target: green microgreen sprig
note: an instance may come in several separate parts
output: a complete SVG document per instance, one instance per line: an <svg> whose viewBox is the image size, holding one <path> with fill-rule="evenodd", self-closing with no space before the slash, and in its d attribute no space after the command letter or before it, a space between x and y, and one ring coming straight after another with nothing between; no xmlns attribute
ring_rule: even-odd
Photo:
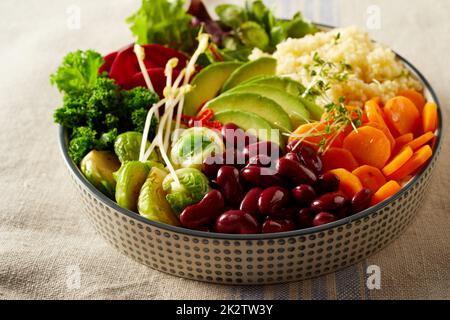
<svg viewBox="0 0 450 320"><path fill-rule="evenodd" d="M332 101L327 94L334 84L347 81L352 67L343 61L339 63L328 62L321 58L319 54L315 52L313 58L313 63L304 67L313 79L307 87L302 96L304 98L316 99L320 97L326 104L324 107L324 115L320 121L307 132L301 135L291 134L290 136L299 140L299 144L308 137L323 137L318 144L320 154L326 153L341 133L342 133L350 126L356 131L359 126L361 126L363 113L362 109L358 107L349 108L345 107L346 97L339 97L338 101ZM340 39L339 33L334 40L336 44ZM319 127L324 129L319 131Z"/></svg>

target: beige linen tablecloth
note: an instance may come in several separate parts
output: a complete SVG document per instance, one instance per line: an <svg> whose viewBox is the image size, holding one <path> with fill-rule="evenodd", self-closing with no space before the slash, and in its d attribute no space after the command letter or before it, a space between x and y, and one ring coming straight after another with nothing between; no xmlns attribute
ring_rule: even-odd
<svg viewBox="0 0 450 320"><path fill-rule="evenodd" d="M124 20L139 5L138 1L36 0L1 0L0 5L0 273L0 299L21 298L59 298L63 299L86 298L112 299L129 298L160 299L247 299L272 298L276 299L345 298L353 299L406 298L450 299L450 203L449 150L445 145L426 200L415 222L395 243L362 263L326 277L297 283L260 287L230 287L207 284L172 277L140 265L119 254L98 236L83 214L58 150L56 126L52 123L52 110L61 104L61 97L49 83L49 75L69 50L94 48L105 54L133 41ZM302 6L307 15L315 20L340 25L354 24L371 28L370 33L376 39L391 46L411 61L421 70L434 86L444 108L447 108L450 97L450 1L444 0L383 0L355 0L289 1L277 1L280 16ZM381 290L369 290L366 286L366 267L377 264L381 271ZM80 28L75 28L77 20L72 17L79 9L80 15ZM210 6L218 1L207 1Z"/></svg>

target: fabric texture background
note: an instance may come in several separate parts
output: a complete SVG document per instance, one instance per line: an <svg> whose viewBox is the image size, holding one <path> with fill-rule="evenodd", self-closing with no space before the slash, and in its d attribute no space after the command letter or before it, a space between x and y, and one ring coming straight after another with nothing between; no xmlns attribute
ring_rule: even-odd
<svg viewBox="0 0 450 320"><path fill-rule="evenodd" d="M73 50L92 48L105 54L133 41L124 20L140 5L138 0L95 1L79 0L23 0L19 1L1 0L0 5L0 279L0 299L218 299L429 299L450 299L450 177L449 150L445 145L426 200L415 222L401 237L387 248L363 262L339 272L308 281L274 286L232 287L207 284L176 278L150 269L126 258L109 246L95 232L81 210L58 149L57 128L52 121L52 112L61 102L61 96L49 83L49 74L54 71L66 53ZM369 30L373 38L387 44L415 64L432 83L445 109L450 99L449 53L450 49L450 1L444 0L424 1L352 0L290 1L267 1L278 6L277 13L284 16L299 8L316 21L344 26L351 24L374 27L367 19L379 13L381 29ZM381 268L381 290L368 290L365 284L367 278L366 270L372 264ZM69 29L67 20L71 13L80 9L80 29ZM206 1L211 7L220 1Z"/></svg>

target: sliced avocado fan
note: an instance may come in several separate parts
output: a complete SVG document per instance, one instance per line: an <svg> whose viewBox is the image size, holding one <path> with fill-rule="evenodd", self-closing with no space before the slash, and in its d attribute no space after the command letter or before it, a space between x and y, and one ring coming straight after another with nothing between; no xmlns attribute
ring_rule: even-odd
<svg viewBox="0 0 450 320"><path fill-rule="evenodd" d="M221 62L212 64L205 68L196 75L192 81L191 84L193 88L185 97L185 101L183 111L184 114L190 116L194 116L202 104L216 97L220 91L223 85L234 71L242 65L244 64L240 62Z"/></svg>
<svg viewBox="0 0 450 320"><path fill-rule="evenodd" d="M290 119L288 115L279 104L272 100L262 96L259 94L237 92L237 93L224 94L206 104L202 110L207 108L212 110L215 114L222 111L242 111L251 112L259 116L268 122L273 128L277 128L284 132L291 132L293 127L292 127Z"/></svg>
<svg viewBox="0 0 450 320"><path fill-rule="evenodd" d="M248 62L241 66L233 72L223 86L222 93L233 88L245 81L246 81L257 76L268 75L275 75L277 63L276 59L269 57L263 57L256 60Z"/></svg>

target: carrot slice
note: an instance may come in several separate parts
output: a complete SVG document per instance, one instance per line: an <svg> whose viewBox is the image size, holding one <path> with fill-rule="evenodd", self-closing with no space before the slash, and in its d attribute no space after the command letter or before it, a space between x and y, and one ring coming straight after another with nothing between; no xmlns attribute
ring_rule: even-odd
<svg viewBox="0 0 450 320"><path fill-rule="evenodd" d="M397 155L403 148L406 145L410 142L414 140L414 137L412 133L408 133L408 134L403 135L395 139L396 143L395 147L392 153L392 155Z"/></svg>
<svg viewBox="0 0 450 320"><path fill-rule="evenodd" d="M362 184L364 188L370 189L374 194L382 186L385 184L386 180L384 176L381 171L377 168L368 165L364 165L354 170L352 173L358 177Z"/></svg>
<svg viewBox="0 0 450 320"><path fill-rule="evenodd" d="M420 114L417 108L413 102L407 98L402 96L398 96L388 101L384 109L387 120L397 131L401 135L408 133L416 134L419 130Z"/></svg>
<svg viewBox="0 0 450 320"><path fill-rule="evenodd" d="M435 137L434 133L430 132L428 132L423 135L408 143L407 146L411 147L415 152L417 150L426 144L430 141Z"/></svg>
<svg viewBox="0 0 450 320"><path fill-rule="evenodd" d="M365 125L373 127L382 131L386 136L388 138L391 145L391 151L395 148L395 144L396 144L395 140L387 126L376 122L370 122Z"/></svg>
<svg viewBox="0 0 450 320"><path fill-rule="evenodd" d="M371 206L373 206L389 198L394 195L401 190L401 187L397 181L391 180L382 186L373 196L371 202Z"/></svg>
<svg viewBox="0 0 450 320"><path fill-rule="evenodd" d="M330 148L327 152L322 155L322 160L324 168L324 171L327 171L335 169L343 168L351 172L358 167L358 163L353 156L348 150L341 148Z"/></svg>
<svg viewBox="0 0 450 320"><path fill-rule="evenodd" d="M422 120L423 132L435 132L437 128L438 120L438 113L437 106L434 102L429 102L424 106L422 116Z"/></svg>
<svg viewBox="0 0 450 320"><path fill-rule="evenodd" d="M343 146L346 149L350 151L358 163L362 165L366 164L380 169L383 168L390 157L391 153L391 145L388 138L386 136L381 130L368 126L358 128L358 131L353 131L345 138Z"/></svg>
<svg viewBox="0 0 450 320"><path fill-rule="evenodd" d="M400 181L413 174L418 169L422 166L431 158L433 153L431 148L429 145L425 145L420 149L413 154L413 155L401 168L387 178L394 180Z"/></svg>
<svg viewBox="0 0 450 320"><path fill-rule="evenodd" d="M310 144L310 145L317 150L319 146L323 139L330 141L333 139L332 147L341 147L343 142L344 136L346 136L342 133L338 134L334 133L330 134L325 134L326 126L324 123L316 122L309 123L299 126L293 133L294 135L289 138L289 141L297 140L299 138L294 136L297 135L301 137L303 134L305 137L303 141Z"/></svg>
<svg viewBox="0 0 450 320"><path fill-rule="evenodd" d="M326 128L327 127L323 124L319 122L311 122L313 123L309 123L299 126L292 134L300 136L304 135L308 135L303 141L311 144L315 146L317 146L321 141L325 135L324 132ZM295 137L290 137L288 141L299 139Z"/></svg>
<svg viewBox="0 0 450 320"><path fill-rule="evenodd" d="M420 93L414 90L403 90L398 93L398 96L402 96L407 98L413 102L419 111L421 113L426 103L426 100L424 96Z"/></svg>
<svg viewBox="0 0 450 320"><path fill-rule="evenodd" d="M386 176L388 176L392 174L398 170L412 157L414 153L412 148L410 146L406 146L403 150L392 159L382 170L383 174Z"/></svg>
<svg viewBox="0 0 450 320"><path fill-rule="evenodd" d="M381 109L379 105L379 100L373 99L366 101L364 108L366 114L369 121L370 122L374 122L386 127L388 127L387 126L383 118L383 114Z"/></svg>
<svg viewBox="0 0 450 320"><path fill-rule="evenodd" d="M363 186L358 177L353 174L347 170L345 169L339 168L341 169L335 169L328 172L330 172L334 174L339 178L340 182L339 186L339 190L346 195L349 199L353 198L354 195L363 189Z"/></svg>

